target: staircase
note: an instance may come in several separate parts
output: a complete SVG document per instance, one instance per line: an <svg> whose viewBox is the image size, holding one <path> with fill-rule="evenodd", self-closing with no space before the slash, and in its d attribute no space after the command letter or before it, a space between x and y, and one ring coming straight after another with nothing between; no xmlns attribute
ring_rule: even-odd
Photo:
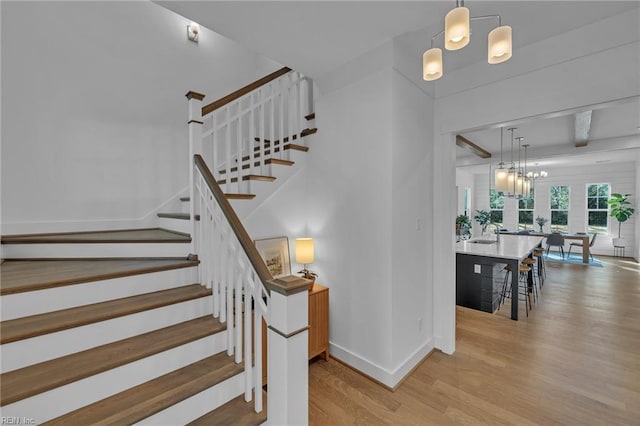
<svg viewBox="0 0 640 426"><path fill-rule="evenodd" d="M208 111L213 136L219 131L238 138L235 147L225 138L226 151L210 147L208 163L215 165L212 175L205 164L207 129L198 128L195 136L204 138L199 149L190 141L192 185L188 194L177 199L180 208L158 215L159 228L3 236L0 333L0 416L30 424L261 424L267 420L266 392L254 393L258 377L262 377L259 365L245 365L244 359L262 358L253 348L261 348L261 333L252 333L250 323L267 320L269 298L264 287L271 277L233 211L254 209L287 178L309 149L302 141L317 132L313 125L315 114L310 113L303 117L309 125L300 132L289 116L301 113L300 75L284 68L274 77L239 95L238 106L248 98L259 109L250 113L252 130L243 136L242 118L232 119L233 103L219 104L228 120L221 125L214 109ZM238 294L249 297L256 313L246 312ZM295 91L296 107L284 106L284 99ZM222 241L224 245L214 245L210 241ZM277 292L287 293L285 284ZM195 123L190 119L190 135ZM274 378L273 389L280 389Z"/></svg>
<svg viewBox="0 0 640 426"><path fill-rule="evenodd" d="M227 325L212 317L211 290L197 283L198 260L174 257L177 246L181 245L183 254L189 251L191 238L159 229L125 231L15 236L3 237L4 251L8 258L0 267L2 272L0 338L2 361L0 408L4 417L31 418L38 424L130 424L134 423L169 424L184 424L210 414L216 406L222 406L244 392L243 366L226 354ZM235 402L234 412L254 417L255 425L266 420L266 412L255 414L252 404ZM138 258L144 247L153 247L154 258ZM57 258L61 247L65 253L77 255L62 260ZM116 250L133 257L110 258ZM26 259L31 246L39 260ZM101 258L80 258L84 252Z"/></svg>

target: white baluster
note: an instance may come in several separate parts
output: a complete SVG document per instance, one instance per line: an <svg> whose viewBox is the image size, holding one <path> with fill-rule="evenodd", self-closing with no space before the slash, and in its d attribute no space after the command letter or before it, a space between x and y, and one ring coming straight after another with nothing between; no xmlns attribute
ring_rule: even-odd
<svg viewBox="0 0 640 426"><path fill-rule="evenodd" d="M251 331L252 320L251 309L252 293L246 293L244 301L244 350L245 380L245 401L249 402L252 398L251 394L252 390L251 363L252 356Z"/></svg>
<svg viewBox="0 0 640 426"><path fill-rule="evenodd" d="M262 316L258 307L258 303L256 303L256 307L254 310L254 318L255 330L254 334L255 338L255 346L254 377L255 403L254 408L257 413L262 412L262 393L261 391L262 385Z"/></svg>
<svg viewBox="0 0 640 426"><path fill-rule="evenodd" d="M245 273L245 264L244 259L241 260L240 270L236 279L235 288L235 307L234 311L235 315L235 343L236 347L235 354L235 362L238 363L242 362L242 352L243 348L242 335L242 300L244 296L242 289L242 284ZM244 254L242 258L245 258Z"/></svg>

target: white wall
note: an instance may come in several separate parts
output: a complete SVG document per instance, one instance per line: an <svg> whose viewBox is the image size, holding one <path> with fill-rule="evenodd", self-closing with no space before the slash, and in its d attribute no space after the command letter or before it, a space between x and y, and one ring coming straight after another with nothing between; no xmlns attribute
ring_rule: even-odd
<svg viewBox="0 0 640 426"><path fill-rule="evenodd" d="M433 201L431 166L433 159L433 100L402 74L394 69L392 76L392 138L386 142L392 146L392 200L392 331L392 368L396 369L394 376L394 385L434 347L433 306L433 283L430 273L433 267L430 239L434 224L430 209ZM396 51L402 50L397 46Z"/></svg>
<svg viewBox="0 0 640 426"><path fill-rule="evenodd" d="M317 282L330 287L330 339L332 355L392 387L433 348L433 304L431 270L431 234L433 219L430 215L431 185L433 100L393 67L394 45L388 44L355 60L336 73L318 82L319 92L316 104L316 125L320 131L311 138L309 153L299 172L244 220L252 239L285 235L289 236L294 273L302 266L294 263L293 241L296 237L309 236L315 238L316 258L311 268L319 274ZM373 64L365 76L357 64Z"/></svg>
<svg viewBox="0 0 640 426"><path fill-rule="evenodd" d="M212 101L276 69L278 65L203 27L198 45L186 39L187 20L151 2L2 2L2 216L4 233L130 227L146 217L153 221L152 211L187 186L186 93L191 89L208 95L204 101Z"/></svg>
<svg viewBox="0 0 640 426"><path fill-rule="evenodd" d="M599 164L588 166L565 168L547 168L550 177L536 181L535 195L534 218L540 216L550 219L550 186L568 186L570 191L569 232L586 232L587 228L586 201L586 185L596 183L609 183L611 187L611 193L635 194L632 200L635 204L635 195L637 191L637 165L634 161L625 163ZM617 237L618 223L614 218L609 217L608 234L598 235L592 250L594 254L613 255L612 238ZM506 198L505 202L504 219L504 227L511 230L517 229L518 221L518 200ZM622 236L627 240L626 255L631 256L638 251L635 246L637 225L635 220L630 220L622 224ZM476 174L476 198L478 202L478 208L489 209L488 200L488 180L486 174ZM545 232L550 232L550 223L544 226ZM534 222L534 228L539 228Z"/></svg>

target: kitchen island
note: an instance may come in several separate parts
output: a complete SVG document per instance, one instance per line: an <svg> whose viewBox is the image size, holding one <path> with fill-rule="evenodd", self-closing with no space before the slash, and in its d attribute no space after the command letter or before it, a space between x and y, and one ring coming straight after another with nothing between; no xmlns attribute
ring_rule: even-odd
<svg viewBox="0 0 640 426"><path fill-rule="evenodd" d="M518 283L519 264L526 258L531 256L534 248L540 247L543 238L539 236L509 235L501 234L497 243L495 236L461 241L456 244L456 304L493 313L497 306L498 294L501 289L502 278L498 273L507 265L511 265L512 283ZM512 285L511 308L511 319L518 320L518 285ZM529 273L529 280L531 285L532 274Z"/></svg>

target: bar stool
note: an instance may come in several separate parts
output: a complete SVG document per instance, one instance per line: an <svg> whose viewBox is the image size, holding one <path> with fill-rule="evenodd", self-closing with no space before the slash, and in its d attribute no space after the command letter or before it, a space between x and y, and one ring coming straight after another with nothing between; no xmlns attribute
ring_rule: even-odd
<svg viewBox="0 0 640 426"><path fill-rule="evenodd" d="M503 284L498 305L498 311L504 302L505 297L506 299L507 288L510 292L510 281L511 273L512 269L510 265L507 264L503 269L505 271L505 275L503 280Z"/></svg>
<svg viewBox="0 0 640 426"><path fill-rule="evenodd" d="M523 284L523 286L519 286L519 290L521 288L524 290L521 292L519 291L518 294L524 296L526 312L526 316L528 317L528 312L532 307L529 289L528 288L528 274L531 270L530 266L522 262L519 267L519 283Z"/></svg>
<svg viewBox="0 0 640 426"><path fill-rule="evenodd" d="M537 302L537 290L539 278L537 278L536 266L535 266L537 262L532 258L525 258L522 263L525 265L529 266L529 268L533 269L532 278L532 284L531 289L528 290L533 293L534 301L535 302ZM528 286L528 276L527 278L527 288Z"/></svg>
<svg viewBox="0 0 640 426"><path fill-rule="evenodd" d="M531 301L528 289L528 272L532 270L528 265L520 264L519 269L519 284L518 295L523 297L522 299L518 298L518 300L525 301L526 316L528 317L528 313L531 308ZM505 299L511 299L512 288L510 279L512 270L511 265L506 265L504 269L506 272L503 282L503 286L500 299L498 306L498 310L499 310ZM525 285L520 286L520 282Z"/></svg>
<svg viewBox="0 0 640 426"><path fill-rule="evenodd" d="M533 254L537 259L534 269L536 271L539 278L540 286L540 290L544 283L546 277L546 273L544 255L544 249L540 247L534 249Z"/></svg>

